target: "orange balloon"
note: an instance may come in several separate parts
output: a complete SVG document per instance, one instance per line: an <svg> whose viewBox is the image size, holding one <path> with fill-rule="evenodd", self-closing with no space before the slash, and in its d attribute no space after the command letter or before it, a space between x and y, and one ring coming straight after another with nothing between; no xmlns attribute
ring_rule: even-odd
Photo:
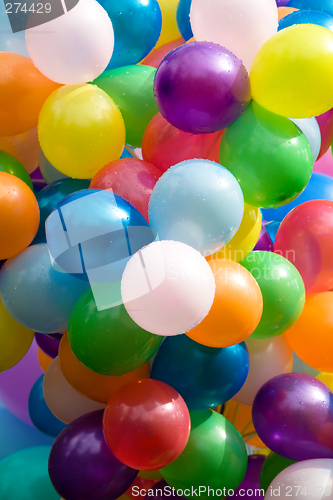
<svg viewBox="0 0 333 500"><path fill-rule="evenodd" d="M199 343L207 346L219 348L237 344L245 340L256 328L261 318L263 307L263 301L261 292L258 284L249 271L239 264L232 260L215 258L207 262L212 270L215 278L216 288L214 301L209 313L201 323L185 335Z"/></svg>
<svg viewBox="0 0 333 500"><path fill-rule="evenodd" d="M300 358L307 364L313 368L325 372L333 372L333 291L314 294L307 295L304 308L296 323L285 334L291 347Z"/></svg>
<svg viewBox="0 0 333 500"><path fill-rule="evenodd" d="M44 372L46 372L47 369L53 360L53 358L52 358L45 353L39 347L38 350L38 360L41 367Z"/></svg>
<svg viewBox="0 0 333 500"><path fill-rule="evenodd" d="M39 207L35 196L27 184L17 177L0 171L0 260L11 258L24 250L31 243L37 232L40 219Z"/></svg>
<svg viewBox="0 0 333 500"><path fill-rule="evenodd" d="M159 47L152 50L140 63L140 64L149 66L157 68L165 57L170 52L176 48L184 44L185 42L184 38L179 38Z"/></svg>
<svg viewBox="0 0 333 500"><path fill-rule="evenodd" d="M32 173L38 167L39 161L39 146L37 126L32 129L19 135L14 136L0 137L0 149L7 152L12 155L20 161L27 171L28 173Z"/></svg>
<svg viewBox="0 0 333 500"><path fill-rule="evenodd" d="M252 421L252 406L239 404L234 401L235 400L231 400L225 405L229 405L223 414L228 420L232 422L240 433L244 430L243 434L252 432L256 432L255 431ZM257 435L250 439L246 444L260 448L265 448L266 446ZM233 420L236 412L236 417L233 423ZM250 426L248 424L251 422Z"/></svg>
<svg viewBox="0 0 333 500"><path fill-rule="evenodd" d="M289 7L278 7L278 20L282 20L281 19L295 11L297 11L300 9Z"/></svg>
<svg viewBox="0 0 333 500"><path fill-rule="evenodd" d="M14 53L6 52L0 52L0 136L13 136L30 130L37 125L38 117L44 102L53 91L60 87L60 85L46 78L34 65L31 59Z"/></svg>
<svg viewBox="0 0 333 500"><path fill-rule="evenodd" d="M87 368L76 358L71 349L68 340L68 336L66 332L63 336L60 342L59 353L59 360L61 369L66 379L76 391L93 400L103 403L107 403L112 395L122 386L132 381L150 377L150 367L149 362L140 367L132 372L119 376L111 376L98 374Z"/></svg>

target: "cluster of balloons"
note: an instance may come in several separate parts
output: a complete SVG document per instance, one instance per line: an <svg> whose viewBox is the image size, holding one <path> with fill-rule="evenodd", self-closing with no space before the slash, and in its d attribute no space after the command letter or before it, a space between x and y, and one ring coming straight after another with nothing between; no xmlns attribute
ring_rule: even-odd
<svg viewBox="0 0 333 500"><path fill-rule="evenodd" d="M202 497L233 498L314 496L333 498L333 335L333 156L333 6L329 0L67 0L40 4L15 13L0 5L0 391L0 498L15 500L135 500L137 495L166 499L173 489L178 499Z"/></svg>

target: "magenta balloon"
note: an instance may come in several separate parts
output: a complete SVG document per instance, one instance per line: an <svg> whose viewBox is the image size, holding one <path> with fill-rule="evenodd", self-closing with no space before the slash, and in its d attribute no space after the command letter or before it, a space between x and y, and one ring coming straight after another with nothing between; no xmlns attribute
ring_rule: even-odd
<svg viewBox="0 0 333 500"><path fill-rule="evenodd" d="M5 406L11 413L22 421L32 426L33 425L28 412L28 401L31 389L35 382L43 373L38 360L38 347L36 341L34 339L28 352L18 364L6 371L0 373L0 398Z"/></svg>
<svg viewBox="0 0 333 500"><path fill-rule="evenodd" d="M191 133L207 133L219 131L230 125L238 118L248 105L250 98L250 86L248 74L242 63L233 53L217 44L206 42L191 42L177 48L168 54L157 69L154 85L154 94L157 105L162 115L174 126L181 130Z"/></svg>
<svg viewBox="0 0 333 500"><path fill-rule="evenodd" d="M268 448L280 455L293 460L302 460L318 458L333 458L333 442L332 438L333 418L333 394L326 385L317 379L308 375L296 373L291 373L274 377L263 385L256 395L252 408L253 424L260 438Z"/></svg>
<svg viewBox="0 0 333 500"><path fill-rule="evenodd" d="M262 225L261 232L258 240L255 247L254 247L253 251L268 251L272 252L274 251L274 247L270 237L263 223Z"/></svg>
<svg viewBox="0 0 333 500"><path fill-rule="evenodd" d="M126 491L134 481L138 471L130 468L116 459L106 444L103 433L103 410L98 410L82 416L70 423L59 435L54 442L49 459L49 475L56 491L67 500L111 500L116 499Z"/></svg>
<svg viewBox="0 0 333 500"><path fill-rule="evenodd" d="M319 173L324 174L329 176L333 176L333 158L331 148L329 148L329 150L318 160L314 163L313 168L313 172L315 173Z"/></svg>

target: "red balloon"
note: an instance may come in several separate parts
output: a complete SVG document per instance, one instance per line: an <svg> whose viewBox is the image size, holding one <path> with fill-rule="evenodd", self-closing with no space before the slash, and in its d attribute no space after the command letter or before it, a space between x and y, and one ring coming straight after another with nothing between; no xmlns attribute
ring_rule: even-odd
<svg viewBox="0 0 333 500"><path fill-rule="evenodd" d="M132 468L140 470L157 470L173 462L183 451L188 441L190 432L190 417L188 409L182 397L171 387L163 382L151 379L144 379L131 382L120 388L110 399L105 409L103 426L105 439L110 449L119 461Z"/></svg>
<svg viewBox="0 0 333 500"><path fill-rule="evenodd" d="M316 118L320 129L321 137L321 146L317 160L323 156L330 146L333 140L333 109L331 109Z"/></svg>
<svg viewBox="0 0 333 500"><path fill-rule="evenodd" d="M111 189L115 194L120 196L130 203L148 220L148 205L151 193L157 181L162 173L153 165L143 160L131 158L126 158L111 162L102 168L93 178L90 185L90 189L99 189L104 190Z"/></svg>
<svg viewBox="0 0 333 500"><path fill-rule="evenodd" d="M170 167L182 161L195 158L202 159L208 159L219 163L219 147L224 130L218 132L206 134L193 134L181 131L172 125L159 113L152 118L143 135L142 148L143 159L150 162L154 165L163 173Z"/></svg>

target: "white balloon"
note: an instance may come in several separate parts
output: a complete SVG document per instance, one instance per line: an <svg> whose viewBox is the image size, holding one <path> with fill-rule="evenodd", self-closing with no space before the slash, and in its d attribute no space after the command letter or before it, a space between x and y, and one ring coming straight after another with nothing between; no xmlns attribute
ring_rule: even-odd
<svg viewBox="0 0 333 500"><path fill-rule="evenodd" d="M325 499L329 500L333 500L333 459L313 459L301 461L291 465L278 474L274 479L266 491L265 500L272 499L287 500L299 498L302 499L321 500Z"/></svg>
<svg viewBox="0 0 333 500"><path fill-rule="evenodd" d="M63 15L43 24L26 30L26 41L29 54L36 67L48 78L58 83L65 84L76 84L90 82L99 76L106 68L112 56L114 45L114 34L111 21L107 13L96 0L80 0L74 8ZM35 13L32 18L39 15Z"/></svg>
<svg viewBox="0 0 333 500"><path fill-rule="evenodd" d="M317 121L315 117L311 117L313 118L290 119L293 123L299 127L299 128L307 138L312 150L313 156L313 160L316 161L321 147L321 134L319 126Z"/></svg>
<svg viewBox="0 0 333 500"><path fill-rule="evenodd" d="M291 372L293 364L293 352L283 334L276 337L267 339L253 339L249 338L245 341L250 355L250 367L248 376L244 385L240 391L234 396L234 400L244 405L252 405L255 397L262 385L272 378L278 375Z"/></svg>
<svg viewBox="0 0 333 500"><path fill-rule="evenodd" d="M277 32L278 24L278 14L276 0L192 0L190 15L191 26L196 41L205 41L217 43L229 50L241 60L248 71L250 70L253 60L261 45Z"/></svg>
<svg viewBox="0 0 333 500"><path fill-rule="evenodd" d="M122 277L121 286L121 294L124 305L131 318L142 328L154 334L166 336L181 334L189 331L200 323L208 313L213 303L215 292L215 282L212 270L203 256L196 250L184 243L164 240L154 242L145 247L134 255L127 264Z"/></svg>
<svg viewBox="0 0 333 500"><path fill-rule="evenodd" d="M66 380L61 370L58 356L50 364L45 373L43 383L43 392L46 404L52 413L60 420L67 424L68 424L77 418L87 413L100 409L104 409L106 405L92 400L78 393Z"/></svg>

